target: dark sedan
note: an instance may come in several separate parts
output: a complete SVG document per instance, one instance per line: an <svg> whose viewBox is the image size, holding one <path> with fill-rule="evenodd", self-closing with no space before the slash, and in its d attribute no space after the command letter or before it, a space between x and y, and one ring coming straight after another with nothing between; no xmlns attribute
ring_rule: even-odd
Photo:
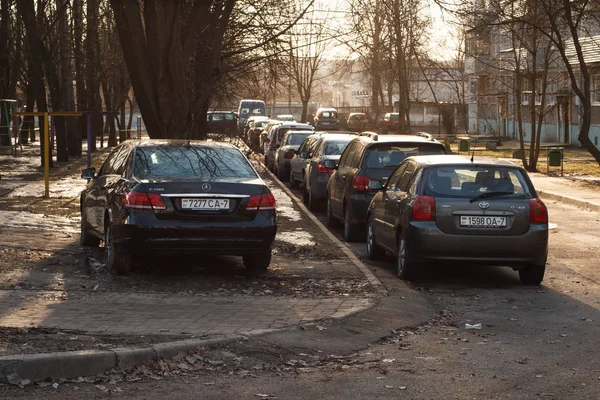
<svg viewBox="0 0 600 400"><path fill-rule="evenodd" d="M242 256L246 269L255 272L265 271L271 262L271 248L277 229L274 196L242 153L232 145L222 143L155 140L125 142L114 149L96 175L95 168L84 169L81 176L90 180L81 195L81 244L86 245L97 245L104 240L107 267L119 274L128 274L137 256L152 253L204 253Z"/></svg>

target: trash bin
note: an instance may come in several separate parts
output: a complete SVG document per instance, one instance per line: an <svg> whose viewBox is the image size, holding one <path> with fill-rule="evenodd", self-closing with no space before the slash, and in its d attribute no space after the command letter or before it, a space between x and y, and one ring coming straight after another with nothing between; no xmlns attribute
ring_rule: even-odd
<svg viewBox="0 0 600 400"><path fill-rule="evenodd" d="M459 152L469 152L470 148L470 144L468 139L459 139Z"/></svg>
<svg viewBox="0 0 600 400"><path fill-rule="evenodd" d="M549 150L548 153L548 164L549 166L558 167L562 165L562 160L563 154L561 150L555 149L553 150Z"/></svg>

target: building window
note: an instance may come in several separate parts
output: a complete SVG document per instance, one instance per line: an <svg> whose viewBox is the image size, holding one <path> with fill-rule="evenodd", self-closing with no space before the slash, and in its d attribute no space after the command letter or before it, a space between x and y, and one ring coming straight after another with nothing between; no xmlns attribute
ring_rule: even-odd
<svg viewBox="0 0 600 400"><path fill-rule="evenodd" d="M597 75L592 75L591 80L591 99L593 104L596 105L600 105L600 74L595 74Z"/></svg>

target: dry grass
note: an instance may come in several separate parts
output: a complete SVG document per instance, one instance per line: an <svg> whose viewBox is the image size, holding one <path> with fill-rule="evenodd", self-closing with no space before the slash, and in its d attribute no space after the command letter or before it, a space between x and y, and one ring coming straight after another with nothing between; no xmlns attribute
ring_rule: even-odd
<svg viewBox="0 0 600 400"><path fill-rule="evenodd" d="M600 166L586 150L582 149L565 149L563 165L565 176L591 176L600 178ZM470 151L477 156L487 156L491 157L511 159L519 165L523 165L520 159L513 159L513 150L506 150L502 149L495 151L476 147ZM543 173L547 173L547 162L546 149L541 149L537 165L538 172ZM560 175L560 167L550 167L549 171L550 175ZM451 145L452 151L457 152L458 146L455 144ZM526 150L526 155L528 154L528 150Z"/></svg>

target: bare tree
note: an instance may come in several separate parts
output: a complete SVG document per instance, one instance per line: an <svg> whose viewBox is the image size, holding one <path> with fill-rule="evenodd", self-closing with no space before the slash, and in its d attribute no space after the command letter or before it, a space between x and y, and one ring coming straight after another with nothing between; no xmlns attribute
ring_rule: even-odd
<svg viewBox="0 0 600 400"><path fill-rule="evenodd" d="M326 15L321 15L317 18L314 10L307 14L305 19L301 20L292 30L290 34L289 51L289 64L290 76L296 87L302 106L301 122L306 122L308 109L308 104L312 96L315 83L317 78L316 74L323 65L325 52L331 40L325 31L325 25Z"/></svg>
<svg viewBox="0 0 600 400"><path fill-rule="evenodd" d="M282 4L282 0L241 1L235 0L213 1L209 0L183 1L134 0L127 2L111 0L124 57L140 109L149 135L158 138L174 137L187 138L201 138L205 136L206 115L212 96L226 74L224 59L235 59L241 55L258 51L267 43L273 42L288 31L297 18L295 15L278 20L278 25L268 30L262 30L264 35L250 44L249 39L255 39L257 30L262 28L255 20L265 10L269 11L276 4ZM253 33L245 36L241 27L232 27L233 15L246 14L247 27ZM224 44L229 32L238 38L236 49L225 49ZM229 28L237 28L234 33Z"/></svg>

